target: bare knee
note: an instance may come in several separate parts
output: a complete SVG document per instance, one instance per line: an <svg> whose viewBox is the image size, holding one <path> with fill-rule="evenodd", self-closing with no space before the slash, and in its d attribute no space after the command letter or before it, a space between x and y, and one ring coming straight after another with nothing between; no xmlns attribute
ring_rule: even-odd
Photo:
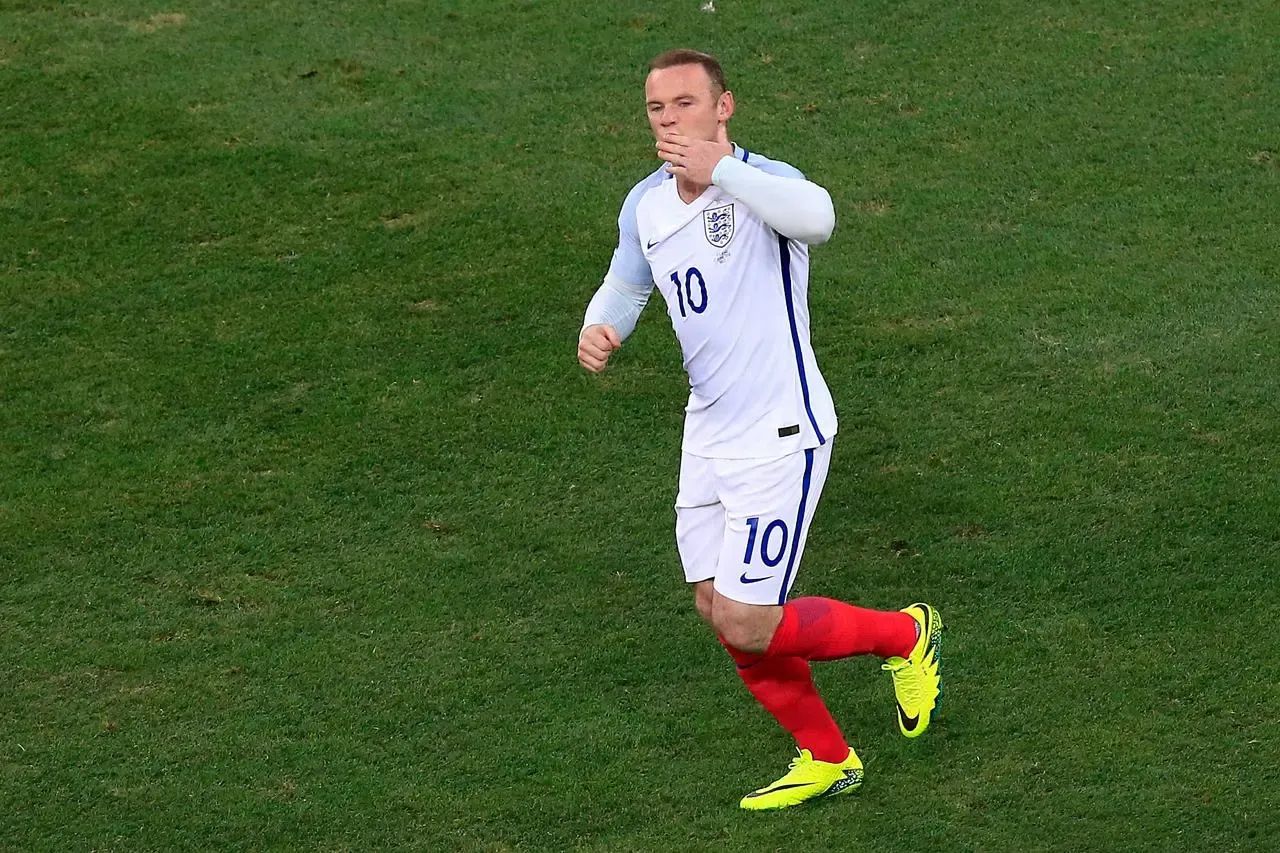
<svg viewBox="0 0 1280 853"><path fill-rule="evenodd" d="M713 606L714 596L713 581L708 580L694 584L695 606L700 617L709 625L714 625L713 616Z"/></svg>
<svg viewBox="0 0 1280 853"><path fill-rule="evenodd" d="M752 605L734 601L715 594L712 606L711 622L725 643L738 650L760 655L766 651L781 617L781 608L775 605Z"/></svg>

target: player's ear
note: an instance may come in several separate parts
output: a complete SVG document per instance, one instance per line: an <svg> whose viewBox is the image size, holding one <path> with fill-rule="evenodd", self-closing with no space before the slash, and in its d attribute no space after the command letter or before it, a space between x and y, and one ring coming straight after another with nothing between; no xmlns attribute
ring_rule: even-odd
<svg viewBox="0 0 1280 853"><path fill-rule="evenodd" d="M727 90L720 95L717 105L717 117L719 122L723 125L733 115L735 104L733 93Z"/></svg>

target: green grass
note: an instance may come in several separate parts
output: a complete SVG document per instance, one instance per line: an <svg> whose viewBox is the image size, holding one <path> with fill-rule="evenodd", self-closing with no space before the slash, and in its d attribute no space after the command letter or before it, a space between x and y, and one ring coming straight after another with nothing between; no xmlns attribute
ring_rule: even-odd
<svg viewBox="0 0 1280 853"><path fill-rule="evenodd" d="M634 850L1265 851L1280 845L1280 647L1274 637L1280 557L1280 205L1280 114L1275 104L1280 18L1274 2L848 3L669 2L92 3L0 3L0 759L0 850L630 851ZM946 714L922 741L895 734L887 684L871 661L822 665L817 678L870 774L857 798L766 817L738 813L737 797L783 770L789 741L753 704L690 606L670 531L684 382L670 329L653 306L606 376L584 376L572 357L582 310L608 262L621 195L655 164L639 104L644 63L663 48L688 44L719 53L740 100L734 138L798 166L832 191L840 219L835 240L813 253L814 340L842 417L838 449L797 589L883 608L930 599L949 623Z"/></svg>

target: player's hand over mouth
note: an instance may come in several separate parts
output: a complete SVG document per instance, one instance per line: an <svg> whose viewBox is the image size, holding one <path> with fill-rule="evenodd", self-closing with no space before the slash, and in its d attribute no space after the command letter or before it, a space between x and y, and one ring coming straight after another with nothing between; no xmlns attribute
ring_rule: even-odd
<svg viewBox="0 0 1280 853"><path fill-rule="evenodd" d="M712 182L711 176L716 166L724 156L733 156L733 146L729 143L724 126L719 125L717 139L713 141L694 139L675 132L666 133L656 144L659 157L668 163L667 171L695 184L709 186Z"/></svg>

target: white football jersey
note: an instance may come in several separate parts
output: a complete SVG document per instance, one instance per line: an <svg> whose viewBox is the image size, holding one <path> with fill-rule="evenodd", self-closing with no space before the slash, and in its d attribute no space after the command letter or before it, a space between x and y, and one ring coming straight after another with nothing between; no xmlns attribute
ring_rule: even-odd
<svg viewBox="0 0 1280 853"><path fill-rule="evenodd" d="M808 299L808 247L775 232L742 203L713 184L690 205L680 199L674 178L660 168L629 192L619 220L621 238L610 271L632 285L651 280L661 292L682 351L690 386L683 441L684 452L707 458L769 458L823 445L836 433L837 421L832 397L818 367L811 345ZM736 147L734 156L771 174L802 178L797 169Z"/></svg>

